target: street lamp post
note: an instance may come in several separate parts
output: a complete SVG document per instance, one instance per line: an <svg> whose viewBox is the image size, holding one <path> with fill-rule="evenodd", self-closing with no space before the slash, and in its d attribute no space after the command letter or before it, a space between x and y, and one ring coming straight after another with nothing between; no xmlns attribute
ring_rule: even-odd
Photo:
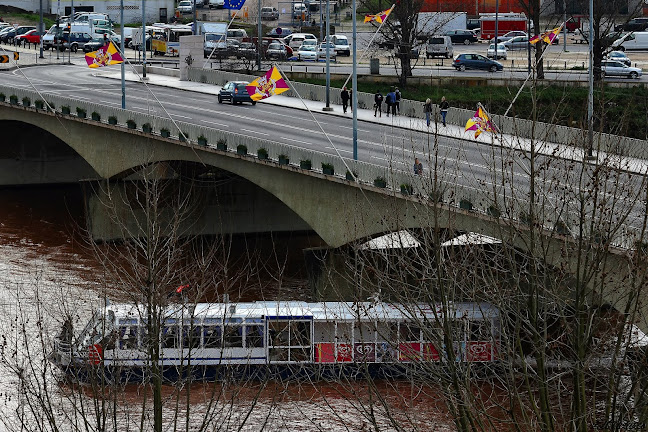
<svg viewBox="0 0 648 432"><path fill-rule="evenodd" d="M330 47L331 43L330 38L330 0L326 0L326 46L325 44L326 52L326 106L322 109L325 111L330 111L334 110L330 106Z"/></svg>
<svg viewBox="0 0 648 432"><path fill-rule="evenodd" d="M125 42L124 19L124 9L123 0L120 0L120 24L121 28L120 49L123 60L121 64L121 83L122 103L121 105L122 109L126 109L126 103L125 80L125 68L126 58L124 50L125 48Z"/></svg>
<svg viewBox="0 0 648 432"><path fill-rule="evenodd" d="M146 78L146 25L145 4L145 0L142 0L142 74L143 78ZM194 5L195 8L195 2Z"/></svg>
<svg viewBox="0 0 648 432"><path fill-rule="evenodd" d="M357 161L358 157L357 130L358 126L357 111L357 102L359 94L357 87L357 26L356 19L357 9L356 0L352 0L352 49L353 53L352 76L352 97L353 121L353 159Z"/></svg>
<svg viewBox="0 0 648 432"><path fill-rule="evenodd" d="M257 71L261 71L262 67L261 60L262 62L261 56L263 43L262 45L262 31L261 8L261 0L258 0L257 9L258 14L257 27L257 40L258 44L257 49Z"/></svg>
<svg viewBox="0 0 648 432"><path fill-rule="evenodd" d="M43 59L44 58L43 51L43 39L44 33L43 12L43 0L40 0L39 4L40 8L39 33L38 31L39 36L39 41L40 51L39 58Z"/></svg>

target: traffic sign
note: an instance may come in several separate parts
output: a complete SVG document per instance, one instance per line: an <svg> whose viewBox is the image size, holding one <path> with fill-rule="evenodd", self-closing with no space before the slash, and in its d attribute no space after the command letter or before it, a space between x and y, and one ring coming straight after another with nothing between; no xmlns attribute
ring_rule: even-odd
<svg viewBox="0 0 648 432"><path fill-rule="evenodd" d="M10 57L7 55L0 55L0 63L9 63ZM13 55L14 62L19 60L19 52L14 52Z"/></svg>

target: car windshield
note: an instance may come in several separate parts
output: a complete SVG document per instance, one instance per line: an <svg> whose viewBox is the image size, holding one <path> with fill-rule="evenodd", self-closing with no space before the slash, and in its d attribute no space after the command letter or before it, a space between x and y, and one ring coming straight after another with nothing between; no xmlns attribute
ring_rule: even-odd
<svg viewBox="0 0 648 432"><path fill-rule="evenodd" d="M315 51L315 47L313 46L303 46L301 49L301 51Z"/></svg>
<svg viewBox="0 0 648 432"><path fill-rule="evenodd" d="M274 43L269 45L268 49L275 49L277 50L281 48L281 45Z"/></svg>

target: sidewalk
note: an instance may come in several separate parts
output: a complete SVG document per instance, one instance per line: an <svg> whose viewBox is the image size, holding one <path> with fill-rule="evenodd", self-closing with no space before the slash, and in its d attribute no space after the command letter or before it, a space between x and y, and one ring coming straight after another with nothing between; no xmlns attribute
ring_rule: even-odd
<svg viewBox="0 0 648 432"><path fill-rule="evenodd" d="M496 136L489 133L482 133L478 138L474 139L474 132L465 132L464 125L449 124L445 127L440 123L427 127L424 119L401 116L388 116L383 112L382 117L374 117L374 110L358 109L358 120L379 125L383 128L396 128L414 131L436 133L441 136L490 145L500 146L518 150L527 151L531 150L531 140L511 135ZM348 118L350 122L353 116L350 110L344 115L341 105L332 105L333 111L322 111L326 103L279 95L257 102L261 104L275 105L314 112L322 114ZM148 73L146 82L150 85L167 87L213 95L216 103L216 97L221 87L215 85L180 80L179 78ZM550 156L558 157L582 162L585 157L585 150L558 143L536 141L536 152ZM645 161L600 153L595 154L601 162L611 155L619 168L644 173L647 166ZM111 79L122 79L119 70L112 70L99 71L94 75ZM137 82L142 80L133 72L127 72L125 78L128 82ZM586 161L592 164L596 163L596 159ZM626 162L621 166L621 158Z"/></svg>

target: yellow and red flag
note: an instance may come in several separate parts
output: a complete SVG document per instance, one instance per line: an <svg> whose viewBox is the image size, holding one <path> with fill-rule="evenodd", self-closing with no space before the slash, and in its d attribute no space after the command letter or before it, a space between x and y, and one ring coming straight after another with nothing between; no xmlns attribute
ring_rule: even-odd
<svg viewBox="0 0 648 432"><path fill-rule="evenodd" d="M393 5L390 9L386 10L374 15L366 15L364 21L364 23L375 21L380 24L382 24L388 17L394 8L394 6Z"/></svg>
<svg viewBox="0 0 648 432"><path fill-rule="evenodd" d="M529 39L529 43L535 44L541 40L550 45L556 38L562 29L562 25L540 35L536 35Z"/></svg>
<svg viewBox="0 0 648 432"><path fill-rule="evenodd" d="M475 131L475 139L483 132L495 132L496 130L495 126L491 122L488 114L481 104L479 104L477 111L474 116L467 121L465 129L465 132L470 131Z"/></svg>
<svg viewBox="0 0 648 432"><path fill-rule="evenodd" d="M97 50L86 54L85 57L87 63L90 68L95 68L107 66L121 63L124 61L121 55L118 50L112 42L111 42Z"/></svg>
<svg viewBox="0 0 648 432"><path fill-rule="evenodd" d="M272 96L277 95L289 90L289 86L285 82L277 68L273 66L265 75L256 79L246 86L246 90L253 101L258 101Z"/></svg>

